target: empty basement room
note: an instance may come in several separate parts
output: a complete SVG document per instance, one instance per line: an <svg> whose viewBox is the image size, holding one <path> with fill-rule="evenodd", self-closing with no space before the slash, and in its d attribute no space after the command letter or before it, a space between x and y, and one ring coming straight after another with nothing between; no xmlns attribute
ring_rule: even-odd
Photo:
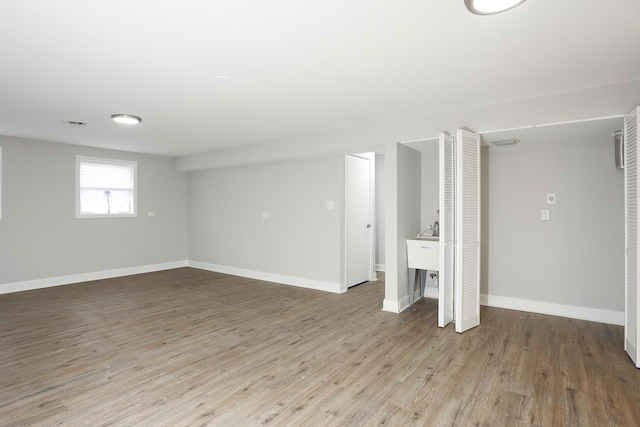
<svg viewBox="0 0 640 427"><path fill-rule="evenodd" d="M638 367L638 304L634 257L637 119L640 102L640 57L628 53L640 51L640 3L634 0L597 2L536 0L517 1L505 11L491 11L492 1L402 2L198 1L164 2L4 0L0 29L0 308L0 425L5 426L326 426L640 426L640 371ZM426 275L424 290L416 288L405 242L438 221L443 232L452 225L442 212L441 144L448 135L476 135L478 212L476 324L459 332L460 321L441 326L447 273ZM368 161L364 222L365 253L355 261L352 241L349 154ZM469 258L455 262L455 281L465 276ZM352 268L363 260L364 278L351 280Z"/></svg>

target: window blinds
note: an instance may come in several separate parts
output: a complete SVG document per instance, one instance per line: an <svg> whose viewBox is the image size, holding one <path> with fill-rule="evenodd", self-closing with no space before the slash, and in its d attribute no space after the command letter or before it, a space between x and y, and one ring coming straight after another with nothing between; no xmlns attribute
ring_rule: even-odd
<svg viewBox="0 0 640 427"><path fill-rule="evenodd" d="M112 163L104 161L88 160L80 160L79 167L79 198L81 215L135 215L134 204L135 163Z"/></svg>

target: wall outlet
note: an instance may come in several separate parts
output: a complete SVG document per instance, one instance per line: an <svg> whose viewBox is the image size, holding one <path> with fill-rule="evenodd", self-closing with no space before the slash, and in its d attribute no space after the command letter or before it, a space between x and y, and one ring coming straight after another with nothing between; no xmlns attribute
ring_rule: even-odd
<svg viewBox="0 0 640 427"><path fill-rule="evenodd" d="M155 216L155 212L153 211L148 211L147 215L150 217L154 217Z"/></svg>
<svg viewBox="0 0 640 427"><path fill-rule="evenodd" d="M269 212L263 212L262 214L262 218L269 218Z"/></svg>
<svg viewBox="0 0 640 427"><path fill-rule="evenodd" d="M552 205L556 204L556 197L555 193L548 193L546 196L547 200L547 204Z"/></svg>
<svg viewBox="0 0 640 427"><path fill-rule="evenodd" d="M541 212L541 220L545 221L549 221L550 219L550 211L547 209L542 209Z"/></svg>
<svg viewBox="0 0 640 427"><path fill-rule="evenodd" d="M327 201L326 204L326 208L327 210L331 210L335 209L335 205L334 201Z"/></svg>

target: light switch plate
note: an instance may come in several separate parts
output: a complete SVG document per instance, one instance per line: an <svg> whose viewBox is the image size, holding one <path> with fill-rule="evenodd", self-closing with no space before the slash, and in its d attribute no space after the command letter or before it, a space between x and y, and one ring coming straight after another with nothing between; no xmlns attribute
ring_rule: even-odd
<svg viewBox="0 0 640 427"><path fill-rule="evenodd" d="M334 201L327 201L326 204L326 208L327 210L331 210L335 209L335 205Z"/></svg>
<svg viewBox="0 0 640 427"><path fill-rule="evenodd" d="M541 212L541 220L545 221L549 221L550 219L550 211L547 209L542 209Z"/></svg>

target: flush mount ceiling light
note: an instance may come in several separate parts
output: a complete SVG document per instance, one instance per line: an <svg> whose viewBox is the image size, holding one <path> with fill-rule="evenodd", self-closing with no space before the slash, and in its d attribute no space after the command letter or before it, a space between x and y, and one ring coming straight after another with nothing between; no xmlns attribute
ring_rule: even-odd
<svg viewBox="0 0 640 427"><path fill-rule="evenodd" d="M465 5L470 12L479 15L490 15L500 13L511 9L521 4L527 0L465 0Z"/></svg>
<svg viewBox="0 0 640 427"><path fill-rule="evenodd" d="M126 114L113 114L112 116L111 114L111 119L117 122L117 123L126 124L137 124L141 122L143 120L139 117L134 115Z"/></svg>

